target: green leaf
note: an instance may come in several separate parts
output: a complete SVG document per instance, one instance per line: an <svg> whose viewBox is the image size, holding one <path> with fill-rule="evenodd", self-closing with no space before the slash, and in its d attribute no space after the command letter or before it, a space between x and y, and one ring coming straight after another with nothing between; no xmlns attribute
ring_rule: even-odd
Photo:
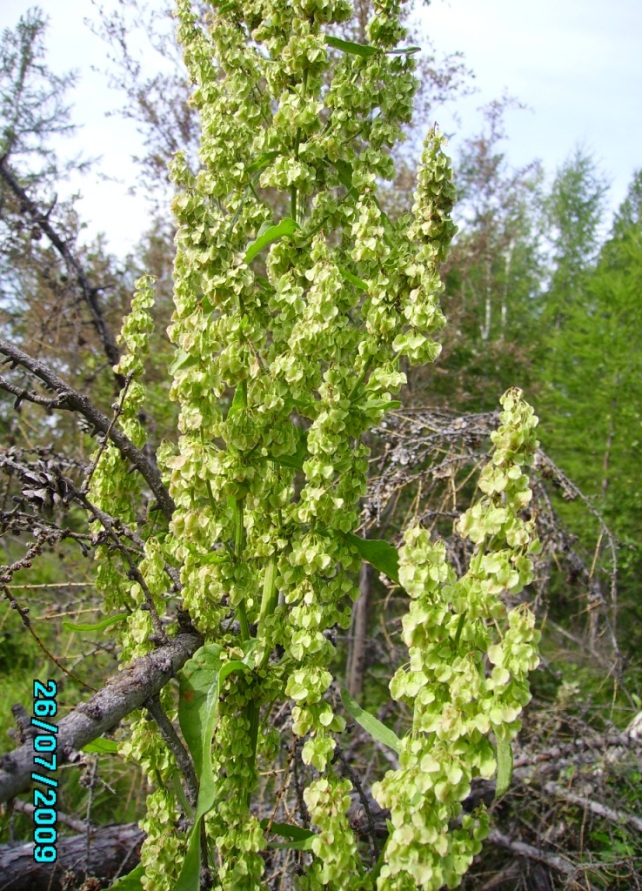
<svg viewBox="0 0 642 891"><path fill-rule="evenodd" d="M365 45L347 41L336 37L326 36L326 44L333 48L352 55L356 55L362 58L366 58L370 57L378 52L377 48L369 45Z"/></svg>
<svg viewBox="0 0 642 891"><path fill-rule="evenodd" d="M142 891L142 885L141 880L144 875L144 868L142 864L139 864L132 872L118 879L112 884L109 887L118 891Z"/></svg>
<svg viewBox="0 0 642 891"><path fill-rule="evenodd" d="M86 745L80 750L86 753L109 754L116 754L118 751L118 743L112 740L101 737L99 737Z"/></svg>
<svg viewBox="0 0 642 891"><path fill-rule="evenodd" d="M339 175L339 179L342 185L350 191L352 190L352 183L353 171L351 166L349 163L340 159L333 163Z"/></svg>
<svg viewBox="0 0 642 891"><path fill-rule="evenodd" d="M227 552L213 551L205 555L199 555L198 558L199 562L203 565L211 565L220 564L226 562L230 559Z"/></svg>
<svg viewBox="0 0 642 891"><path fill-rule="evenodd" d="M314 835L309 839L298 841L274 842L268 843L269 848L278 850L282 849L306 851L312 850L312 842Z"/></svg>
<svg viewBox="0 0 642 891"><path fill-rule="evenodd" d="M364 410L377 410L381 409L390 410L398 409L402 406L402 402L398 400L369 399L362 406Z"/></svg>
<svg viewBox="0 0 642 891"><path fill-rule="evenodd" d="M513 758L511 741L503 738L497 738L497 774L495 794L495 800L499 799L503 797L509 789L512 777L513 765Z"/></svg>
<svg viewBox="0 0 642 891"><path fill-rule="evenodd" d="M214 784L211 757L211 742L218 718L220 689L226 678L234 671L247 671L249 667L239 660L221 661L222 649L218 644L209 644L199 649L180 673L179 721L184 738L192 755L199 780L199 792L196 815L202 815L210 809L214 800Z"/></svg>
<svg viewBox="0 0 642 891"><path fill-rule="evenodd" d="M183 863L180 875L176 884L174 891L200 891L201 849L201 818L195 820L190 837L188 846Z"/></svg>
<svg viewBox="0 0 642 891"><path fill-rule="evenodd" d="M266 818L260 821L261 828L265 830L269 828L270 833L298 842L305 841L314 837L314 833L311 831L302 827L291 824L285 823L270 822L270 820Z"/></svg>
<svg viewBox="0 0 642 891"><path fill-rule="evenodd" d="M371 564L374 568L388 576L393 581L399 584L399 557L396 548L385 541L374 539L364 539L351 533L347 533L348 542L357 548L363 560Z"/></svg>
<svg viewBox="0 0 642 891"><path fill-rule="evenodd" d="M244 653L243 663L250 668L254 667L255 653L258 647L259 642L257 638L250 638L249 640L243 641L242 646Z"/></svg>
<svg viewBox="0 0 642 891"><path fill-rule="evenodd" d="M368 292L368 285L362 280L345 268L340 266L337 267L341 275L345 280L361 290Z"/></svg>
<svg viewBox="0 0 642 891"><path fill-rule="evenodd" d="M421 52L422 47L416 46L411 46L387 51L386 50L387 54L402 55L412 55Z"/></svg>
<svg viewBox="0 0 642 891"><path fill-rule="evenodd" d="M215 784L212 767L211 745L214 732L218 719L220 690L226 678L235 671L247 671L249 667L239 660L222 661L223 648L215 643L200 648L186 664L179 674L179 703L178 716L182 733L193 760L199 780L199 789L195 816L187 852L175 891L198 891L200 878L200 830L202 817L213 807L215 795Z"/></svg>
<svg viewBox="0 0 642 891"><path fill-rule="evenodd" d="M191 367L200 361L199 357L197 357L187 352L181 348L176 350L174 358L168 367L168 373L171 375L175 375L177 371Z"/></svg>
<svg viewBox="0 0 642 891"><path fill-rule="evenodd" d="M282 237L291 235L300 228L299 224L293 219L286 217L280 223L271 226L264 232L258 236L256 240L250 243L245 254L245 263L249 264L254 258L259 253L267 246Z"/></svg>
<svg viewBox="0 0 642 891"><path fill-rule="evenodd" d="M248 166L247 171L252 175L262 170L278 157L279 153L278 151L269 151L262 154L257 158Z"/></svg>
<svg viewBox="0 0 642 891"><path fill-rule="evenodd" d="M268 279L262 276L255 275L255 279L256 283L263 289L269 291L273 291L274 289L272 285Z"/></svg>
<svg viewBox="0 0 642 891"><path fill-rule="evenodd" d="M236 387L233 399L228 412L227 417L229 418L238 413L246 409L247 409L247 384L243 381Z"/></svg>
<svg viewBox="0 0 642 891"><path fill-rule="evenodd" d="M288 412L295 410L302 414L304 417L309 417L311 412L315 411L315 401L313 397L310 397L306 399L296 399L289 397L285 400L285 406Z"/></svg>
<svg viewBox="0 0 642 891"><path fill-rule="evenodd" d="M374 739L397 752L400 751L401 742L399 738L391 729L387 727L373 715L362 708L350 695L343 687L341 693L342 702L346 710L357 723Z"/></svg>
<svg viewBox="0 0 642 891"><path fill-rule="evenodd" d="M121 613L107 617L96 623L80 623L76 624L68 621L62 621L62 628L68 631L79 631L83 632L92 631L98 631L120 622L127 618L128 613Z"/></svg>
<svg viewBox="0 0 642 891"><path fill-rule="evenodd" d="M270 833L288 839L286 842L269 842L269 847L273 849L279 849L300 850L304 851L311 850L312 846L312 840L316 837L314 833L301 827L283 823L272 823L267 819L263 819L260 826L264 829L269 828Z"/></svg>

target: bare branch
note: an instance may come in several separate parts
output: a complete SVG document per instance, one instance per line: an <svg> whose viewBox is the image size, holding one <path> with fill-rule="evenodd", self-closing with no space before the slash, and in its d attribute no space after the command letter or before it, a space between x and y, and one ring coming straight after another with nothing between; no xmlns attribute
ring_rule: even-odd
<svg viewBox="0 0 642 891"><path fill-rule="evenodd" d="M57 394L49 401L49 407L79 413L90 423L94 430L108 436L121 453L141 474L150 487L165 517L169 520L173 514L174 504L162 481L157 467L142 450L138 449L124 433L112 423L112 419L100 412L86 396L78 392L59 377L43 362L30 356L0 337L0 353L5 355L12 364L21 366L42 382L45 387ZM23 394L23 398L29 398L29 394Z"/></svg>
<svg viewBox="0 0 642 891"><path fill-rule="evenodd" d="M154 719L164 740L173 753L177 763L186 781L188 802L195 808L198 795L198 781L192 760L187 750L183 744L172 724L162 707L159 697L155 696L144 704Z"/></svg>
<svg viewBox="0 0 642 891"><path fill-rule="evenodd" d="M79 705L58 723L58 764L69 762L77 751L93 740L114 728L125 716L142 707L149 698L156 696L165 684L176 674L202 643L202 639L194 630L180 633L166 645L139 659L129 667L122 670L106 682L105 686L88 701ZM8 800L30 786L33 766L33 747L31 743L27 743L0 759L0 803Z"/></svg>
<svg viewBox="0 0 642 891"><path fill-rule="evenodd" d="M556 871L569 878L574 877L578 871L577 867L564 857L520 841L515 840L495 829L491 829L488 836L488 842L519 856L543 863Z"/></svg>
<svg viewBox="0 0 642 891"><path fill-rule="evenodd" d="M629 824L642 834L642 818L628 812L612 808L597 801L576 794L554 782L549 782L544 787L544 792L555 797L559 798L568 803L580 807L597 816L617 824Z"/></svg>
<svg viewBox="0 0 642 891"><path fill-rule="evenodd" d="M80 263L70 249L68 244L59 234L53 226L48 213L44 213L29 196L7 165L5 156L0 161L0 176L19 200L24 211L35 225L43 231L75 279L91 314L92 323L97 333L109 364L114 367L118 362L120 355L112 333L106 324L98 298L98 289L92 285ZM119 389L125 384L123 376L114 372Z"/></svg>
<svg viewBox="0 0 642 891"><path fill-rule="evenodd" d="M78 832L87 834L88 828L90 832L91 829L86 822L75 818L57 810L56 817L58 822L68 826ZM36 810L33 804L25 802L20 799L15 799L11 806L17 812L23 813L32 816ZM2 862L0 854L0 864Z"/></svg>

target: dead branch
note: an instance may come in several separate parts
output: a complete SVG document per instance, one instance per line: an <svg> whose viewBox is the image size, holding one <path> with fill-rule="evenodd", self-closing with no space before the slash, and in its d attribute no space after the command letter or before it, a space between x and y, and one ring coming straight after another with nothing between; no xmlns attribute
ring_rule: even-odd
<svg viewBox="0 0 642 891"><path fill-rule="evenodd" d="M513 839L496 829L491 829L487 841L496 846L505 849L518 856L523 857L543 863L568 878L574 877L578 872L577 867L564 857L523 842Z"/></svg>
<svg viewBox="0 0 642 891"><path fill-rule="evenodd" d="M618 824L628 824L634 828L642 834L642 818L628 812L613 808L591 799L578 795L554 782L549 782L544 787L543 791L552 796L583 809L603 819Z"/></svg>
<svg viewBox="0 0 642 891"><path fill-rule="evenodd" d="M138 449L124 433L113 423L112 419L100 412L86 396L78 392L59 377L44 363L30 356L3 339L0 339L0 353L6 356L12 365L19 365L43 383L46 388L56 394L48 403L49 407L78 413L88 421L94 431L101 433L109 438L122 454L141 474L150 487L164 515L170 520L174 509L174 503L163 483L157 466L142 450ZM25 391L22 398L29 400L30 394Z"/></svg>
<svg viewBox="0 0 642 891"><path fill-rule="evenodd" d="M91 315L92 322L103 348L106 357L111 367L118 363L120 355L113 336L106 323L98 297L98 289L91 284L80 262L72 252L67 241L62 238L51 223L49 213L44 213L28 195L6 163L6 157L1 157L0 162L0 176L18 199L21 207L33 223L43 231L75 280ZM123 376L114 372L119 389L125 384Z"/></svg>
<svg viewBox="0 0 642 891"><path fill-rule="evenodd" d="M58 764L68 763L81 748L98 737L112 730L124 717L143 706L148 699L157 695L164 686L180 669L202 643L202 638L193 631L185 631L177 635L164 646L139 659L130 666L120 671L106 682L104 687L86 702L79 705L59 722L57 737ZM30 786L33 766L33 744L26 743L0 759L0 802L6 802Z"/></svg>

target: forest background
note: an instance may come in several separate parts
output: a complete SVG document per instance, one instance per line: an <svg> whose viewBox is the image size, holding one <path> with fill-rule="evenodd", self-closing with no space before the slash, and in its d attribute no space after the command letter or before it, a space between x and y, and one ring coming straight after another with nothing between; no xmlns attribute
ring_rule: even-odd
<svg viewBox="0 0 642 891"><path fill-rule="evenodd" d="M521 385L541 420L537 491L545 549L533 595L544 634L542 666L532 678L534 695L510 793L495 810L496 837L465 882L470 888L640 887L640 754L632 724L641 707L640 628L642 393L642 171L634 175L623 203L609 214L607 177L589 151L578 147L551 177L536 160L515 170L506 155L505 115L517 100L501 96L485 107L481 131L464 142L454 159L459 233L443 269L444 351L435 366L410 373L403 405L408 409L375 434L372 481L374 496L364 507L364 529L371 535L398 533L415 504L441 534L471 496L468 478L485 453L499 395L509 386ZM2 44L2 118L11 151L1 159L0 286L2 335L51 367L107 410L113 400L111 373L120 321L128 309L136 277L145 272L157 276L157 323L147 376L152 396L145 415L156 443L173 427L175 407L168 400L166 372L173 351L164 333L171 311L173 232L168 213L167 163L179 147L195 157L197 125L166 11L129 2L115 14L96 15L93 26L106 42L113 85L123 95L123 111L142 131L145 149L137 160L137 188L148 193L150 226L133 253L115 256L100 237L88 243L76 198L54 200L68 176L82 170L92 177L92 164L70 157L56 136L71 129L68 106L73 100L73 78L46 68L44 16L32 10ZM65 669L99 686L115 667L115 645L93 625L103 616L92 588L93 567L59 545L12 576L0 618L0 668L2 672L2 752L15 746L10 707L30 701L31 681L47 664L40 646L24 627L26 615L42 642ZM51 518L59 508L48 465L57 455L78 466L86 464L94 447L79 421L32 410L5 389L2 399L3 512L17 499ZM365 570L352 630L342 641L349 689L376 713L395 650L395 592ZM72 833L79 823L127 825L140 817L144 785L111 756L90 755L76 772L66 771L65 809ZM447 101L456 106L472 85L462 59L428 50L419 59L422 81L413 130L397 158L397 180L385 191L386 211L393 218L410 209L420 140ZM29 815L20 806L4 811L4 841L29 838ZM146 74L135 54L148 39L165 60L161 73ZM24 540L11 529L2 539L7 564L17 559ZM32 483L15 476L16 450L32 454ZM82 699L82 688L68 680L66 706ZM100 300L103 330L96 323L95 303ZM411 41L428 47L423 34Z"/></svg>

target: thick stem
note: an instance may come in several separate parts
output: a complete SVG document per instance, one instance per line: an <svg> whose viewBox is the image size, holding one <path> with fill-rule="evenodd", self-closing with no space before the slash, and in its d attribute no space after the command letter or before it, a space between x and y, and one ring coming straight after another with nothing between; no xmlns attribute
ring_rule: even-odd
<svg viewBox="0 0 642 891"><path fill-rule="evenodd" d="M249 722L250 728L249 732L251 749L251 765L254 772L256 765L258 734L260 711L258 703L253 699L246 705L246 716ZM246 795L246 803L248 808L250 807L252 792L250 788Z"/></svg>
<svg viewBox="0 0 642 891"><path fill-rule="evenodd" d="M292 186L290 190L290 215L293 220L297 221L297 210L298 212L297 203L297 190L295 186Z"/></svg>
<svg viewBox="0 0 642 891"><path fill-rule="evenodd" d="M268 561L265 572L264 581L260 611L259 622L262 623L265 618L272 615L278 602L276 584L276 556L272 555Z"/></svg>
<svg viewBox="0 0 642 891"><path fill-rule="evenodd" d="M237 498L234 502L234 520L235 524L234 551L237 560L241 559L245 544L245 531L243 518L244 512L244 498ZM245 716L248 721L250 729L251 764L253 771L256 763L256 753L258 734L259 709L257 703L251 699L246 705L244 709ZM242 641L249 641L251 636L245 603L241 599L237 608L240 625ZM248 789L245 800L248 810L251 802L252 789Z"/></svg>
<svg viewBox="0 0 642 891"><path fill-rule="evenodd" d="M265 572L262 596L259 619L259 635L265 639L264 628L264 620L273 615L278 602L278 593L276 585L276 556L272 555L268 561ZM260 667L263 668L268 662L270 654L269 647L265 641L265 650L261 660Z"/></svg>

